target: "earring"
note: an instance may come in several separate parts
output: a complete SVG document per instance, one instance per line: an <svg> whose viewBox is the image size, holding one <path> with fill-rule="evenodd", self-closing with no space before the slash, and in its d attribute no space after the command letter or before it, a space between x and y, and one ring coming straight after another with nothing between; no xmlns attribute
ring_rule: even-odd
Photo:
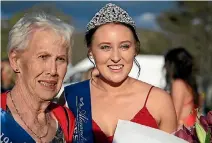
<svg viewBox="0 0 212 143"><path fill-rule="evenodd" d="M18 72L20 71L17 69L15 69L16 74Z"/></svg>
<svg viewBox="0 0 212 143"><path fill-rule="evenodd" d="M89 54L89 58L92 59L93 59L93 58L92 54Z"/></svg>

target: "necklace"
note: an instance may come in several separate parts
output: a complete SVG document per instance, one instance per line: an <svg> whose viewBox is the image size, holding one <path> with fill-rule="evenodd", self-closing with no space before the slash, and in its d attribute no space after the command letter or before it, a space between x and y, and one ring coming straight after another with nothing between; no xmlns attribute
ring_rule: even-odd
<svg viewBox="0 0 212 143"><path fill-rule="evenodd" d="M48 124L47 122L48 125L47 132L42 136L37 135L27 124L23 119L16 106L13 100L11 92L9 92L11 100L12 100L13 105L15 108L18 115L27 128L38 138L39 138L42 143L42 138L46 136L47 135L49 130L50 123L49 119L50 121L49 113L47 117L48 117L47 120Z"/></svg>

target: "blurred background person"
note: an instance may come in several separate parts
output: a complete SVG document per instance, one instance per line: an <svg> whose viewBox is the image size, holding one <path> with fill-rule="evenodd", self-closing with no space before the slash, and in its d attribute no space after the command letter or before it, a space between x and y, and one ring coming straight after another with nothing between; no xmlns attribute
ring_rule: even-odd
<svg viewBox="0 0 212 143"><path fill-rule="evenodd" d="M169 89L175 108L177 116L178 122L178 127L179 127L184 124L186 126L191 126L195 123L197 115L196 108L198 108L200 103L198 89L194 67L194 60L192 56L185 48L181 47L177 47L170 50L165 54L165 63L164 67L166 70L166 81L167 85L166 88Z"/></svg>
<svg viewBox="0 0 212 143"><path fill-rule="evenodd" d="M89 68L88 70L82 73L82 77L81 81L87 80L91 78L92 78L92 74L93 68Z"/></svg>
<svg viewBox="0 0 212 143"><path fill-rule="evenodd" d="M99 70L98 72L97 68L89 68L88 70L82 73L82 77L81 81L90 80L88 79L94 78L98 76L99 76Z"/></svg>
<svg viewBox="0 0 212 143"><path fill-rule="evenodd" d="M15 80L15 76L14 72L9 63L9 60L7 59L2 59L1 62L1 93L5 92L9 90L11 90L14 85Z"/></svg>
<svg viewBox="0 0 212 143"><path fill-rule="evenodd" d="M43 13L34 13L30 14L27 14L23 17L14 25L9 33L8 50L8 55L10 64L16 75L15 85L11 90L1 94L1 142L5 142L6 139L9 142L21 143L25 142L30 143L47 143L72 142L72 137L74 129L74 124L75 120L71 111L65 107L52 103L52 99L56 96L61 88L65 74L66 74L68 62L70 61L70 56L72 41L73 27L57 18Z"/></svg>

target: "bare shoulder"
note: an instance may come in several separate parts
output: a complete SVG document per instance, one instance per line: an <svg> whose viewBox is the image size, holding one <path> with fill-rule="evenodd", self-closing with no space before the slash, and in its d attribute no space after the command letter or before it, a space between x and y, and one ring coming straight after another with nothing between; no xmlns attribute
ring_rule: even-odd
<svg viewBox="0 0 212 143"><path fill-rule="evenodd" d="M154 86L150 84L137 80L135 84L135 86L141 90L142 90L142 89L147 91L148 93L150 89L151 89L151 90L149 94L150 101L147 101L151 103L158 108L158 107L162 108L166 108L173 105L172 101L171 96L169 93L162 89ZM152 90L151 87L152 87L153 87Z"/></svg>
<svg viewBox="0 0 212 143"><path fill-rule="evenodd" d="M186 88L186 84L183 80L179 79L177 79L173 81L172 84L172 88L178 89L182 89Z"/></svg>
<svg viewBox="0 0 212 143"><path fill-rule="evenodd" d="M157 87L154 87L152 90L152 96L154 96L154 97L158 103L160 105L164 106L168 106L168 104L172 104L172 102L171 95L167 92L164 90Z"/></svg>
<svg viewBox="0 0 212 143"><path fill-rule="evenodd" d="M151 114L157 122L160 129L169 133L173 132L176 128L177 123L176 120L176 114L173 102L172 103L171 95L167 92L164 90L157 87L155 87L150 84L140 81L136 81L135 87L136 86L140 88L138 89L137 90L137 91L141 89L148 95L149 92L149 95L148 100L146 105ZM152 87L154 88L151 88Z"/></svg>
<svg viewBox="0 0 212 143"><path fill-rule="evenodd" d="M133 79L133 86L137 87L136 88L149 90L152 86L153 87L151 91L151 96L153 96L161 98L169 98L170 96L167 92L162 89L159 88L145 82L135 79Z"/></svg>
<svg viewBox="0 0 212 143"><path fill-rule="evenodd" d="M131 79L131 83L133 84L131 84L133 88L141 89L140 90L141 92L144 88L145 91L145 89L149 89L153 86L152 85L142 81L132 78Z"/></svg>

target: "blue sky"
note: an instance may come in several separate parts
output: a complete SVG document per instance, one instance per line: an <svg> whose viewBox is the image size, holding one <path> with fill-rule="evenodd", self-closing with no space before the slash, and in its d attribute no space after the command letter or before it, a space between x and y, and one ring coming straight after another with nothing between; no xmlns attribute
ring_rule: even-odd
<svg viewBox="0 0 212 143"><path fill-rule="evenodd" d="M115 1L111 2L114 3L126 10L133 19L135 20L137 27L153 29L153 30L157 30L158 29L158 25L155 21L155 17L161 13L161 12L169 10L173 10L176 6L176 2L174 1ZM99 9L105 5L109 1L52 1L48 3L54 3L56 6L58 8L68 15L71 15L74 23L73 23L76 28L76 29L84 31L86 25L89 21ZM36 4L41 3L44 1L3 1L1 3L1 14L2 18L10 18L14 13L25 10L31 7Z"/></svg>

